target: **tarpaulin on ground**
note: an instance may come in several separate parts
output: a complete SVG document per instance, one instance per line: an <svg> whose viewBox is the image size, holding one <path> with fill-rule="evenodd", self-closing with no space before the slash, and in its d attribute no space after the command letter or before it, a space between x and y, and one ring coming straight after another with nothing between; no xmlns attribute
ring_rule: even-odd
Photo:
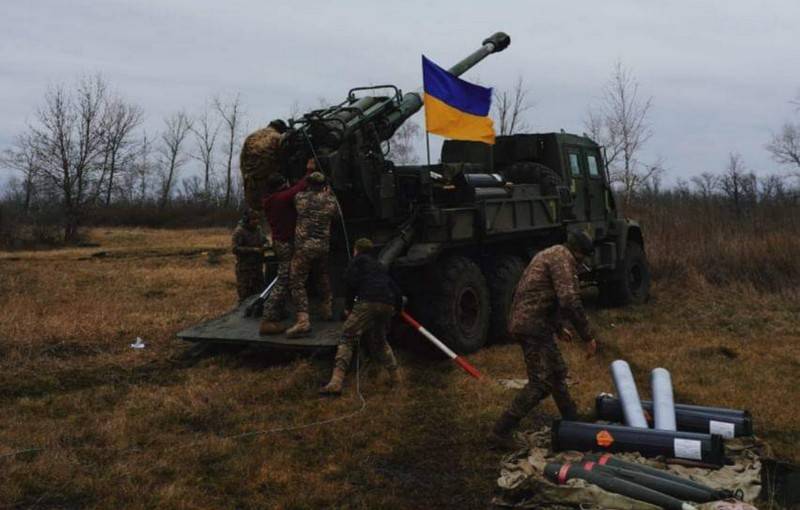
<svg viewBox="0 0 800 510"><path fill-rule="evenodd" d="M656 510L656 506L606 491L583 480L570 480L564 485L556 485L545 478L543 474L545 465L549 462L580 462L584 452L550 452L550 428L520 433L517 437L524 440L527 447L505 457L501 462L501 472L497 482L500 494L491 502L497 508L564 508L636 510ZM742 499L745 503L753 503L761 493L761 456L772 455L764 443L755 438L737 438L726 441L726 453L734 463L715 470L664 464L663 459L646 459L635 453L615 454L615 456L630 462L637 462L665 470L679 476L697 481L713 488L741 491ZM748 505L732 506L733 502L718 502L695 505L702 510L718 510L738 508L754 508Z"/></svg>

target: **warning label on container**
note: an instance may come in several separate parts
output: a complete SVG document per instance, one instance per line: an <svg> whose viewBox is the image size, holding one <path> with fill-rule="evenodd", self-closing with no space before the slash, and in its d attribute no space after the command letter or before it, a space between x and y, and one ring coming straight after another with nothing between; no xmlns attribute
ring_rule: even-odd
<svg viewBox="0 0 800 510"><path fill-rule="evenodd" d="M718 421L710 420L709 425L709 433L719 435L725 438L733 438L734 436L735 428L734 424L727 422L722 422Z"/></svg>
<svg viewBox="0 0 800 510"><path fill-rule="evenodd" d="M702 445L701 441L697 440L680 439L676 438L674 441L674 456L677 458L681 458L695 460L702 460Z"/></svg>
<svg viewBox="0 0 800 510"><path fill-rule="evenodd" d="M602 430L597 433L596 437L597 445L602 447L607 448L613 444L614 439L610 432L606 430Z"/></svg>

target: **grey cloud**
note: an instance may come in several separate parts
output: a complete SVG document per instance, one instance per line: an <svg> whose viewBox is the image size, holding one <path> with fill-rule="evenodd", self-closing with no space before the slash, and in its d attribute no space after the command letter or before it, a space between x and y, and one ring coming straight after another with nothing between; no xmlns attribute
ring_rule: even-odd
<svg viewBox="0 0 800 510"><path fill-rule="evenodd" d="M499 88L511 87L518 74L525 75L536 104L530 123L543 132L562 128L580 133L587 106L596 100L615 60L620 59L635 72L644 94L654 96L652 127L655 133L645 157L665 157L674 177L722 168L728 151L740 151L751 168L776 169L763 148L771 130L793 115L787 102L800 86L796 31L800 23L800 5L788 0L771 2L721 1L653 3L636 1L547 3L523 1L496 3L455 1L390 3L362 1L334 2L286 2L194 0L6 2L0 25L0 96L4 101L0 122L0 147L7 145L33 115L48 84L71 81L81 73L101 72L126 98L142 105L147 113L146 129L159 130L163 116L180 107L196 112L212 94L241 92L251 126L288 113L293 103L316 106L319 96L338 102L352 86L393 82L405 90L419 87L421 52L447 67L473 49L490 33L502 29L513 36L510 49L485 61L466 77Z"/></svg>

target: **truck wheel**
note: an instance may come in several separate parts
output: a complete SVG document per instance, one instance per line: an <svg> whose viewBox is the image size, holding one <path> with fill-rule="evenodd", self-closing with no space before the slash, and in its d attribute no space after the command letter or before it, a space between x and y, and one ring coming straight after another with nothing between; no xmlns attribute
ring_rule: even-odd
<svg viewBox="0 0 800 510"><path fill-rule="evenodd" d="M650 279L649 266L642 246L636 242L629 242L626 247L625 257L621 269L621 273L618 279L608 282L600 289L606 301L613 305L641 304L646 302L649 297Z"/></svg>
<svg viewBox="0 0 800 510"><path fill-rule="evenodd" d="M435 292L429 302L432 329L448 346L457 352L465 354L476 351L484 345L487 339L490 317L490 296L486 281L478 265L470 259L460 256L454 256L446 259L438 265Z"/></svg>
<svg viewBox="0 0 800 510"><path fill-rule="evenodd" d="M504 255L494 259L487 268L486 274L491 300L491 308L489 338L495 342L504 342L510 339L508 331L508 315L510 311L514 292L521 276L525 269L525 262L519 257L511 255Z"/></svg>

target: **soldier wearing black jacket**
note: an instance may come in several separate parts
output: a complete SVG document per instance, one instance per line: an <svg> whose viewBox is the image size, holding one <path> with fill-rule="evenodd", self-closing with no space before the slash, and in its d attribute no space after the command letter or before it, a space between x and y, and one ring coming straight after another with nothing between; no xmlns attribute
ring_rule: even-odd
<svg viewBox="0 0 800 510"><path fill-rule="evenodd" d="M393 385L399 383L400 378L396 359L392 350L386 339L387 332L393 315L399 312L402 306L402 293L383 266L370 254L374 244L368 239L362 237L354 244L354 256L345 272L346 292L345 314L347 318L344 325L342 339L337 349L332 377L329 383L321 389L320 393L328 395L340 395L344 378L352 358L358 337L362 336L372 357L385 365L390 375L390 379Z"/></svg>

